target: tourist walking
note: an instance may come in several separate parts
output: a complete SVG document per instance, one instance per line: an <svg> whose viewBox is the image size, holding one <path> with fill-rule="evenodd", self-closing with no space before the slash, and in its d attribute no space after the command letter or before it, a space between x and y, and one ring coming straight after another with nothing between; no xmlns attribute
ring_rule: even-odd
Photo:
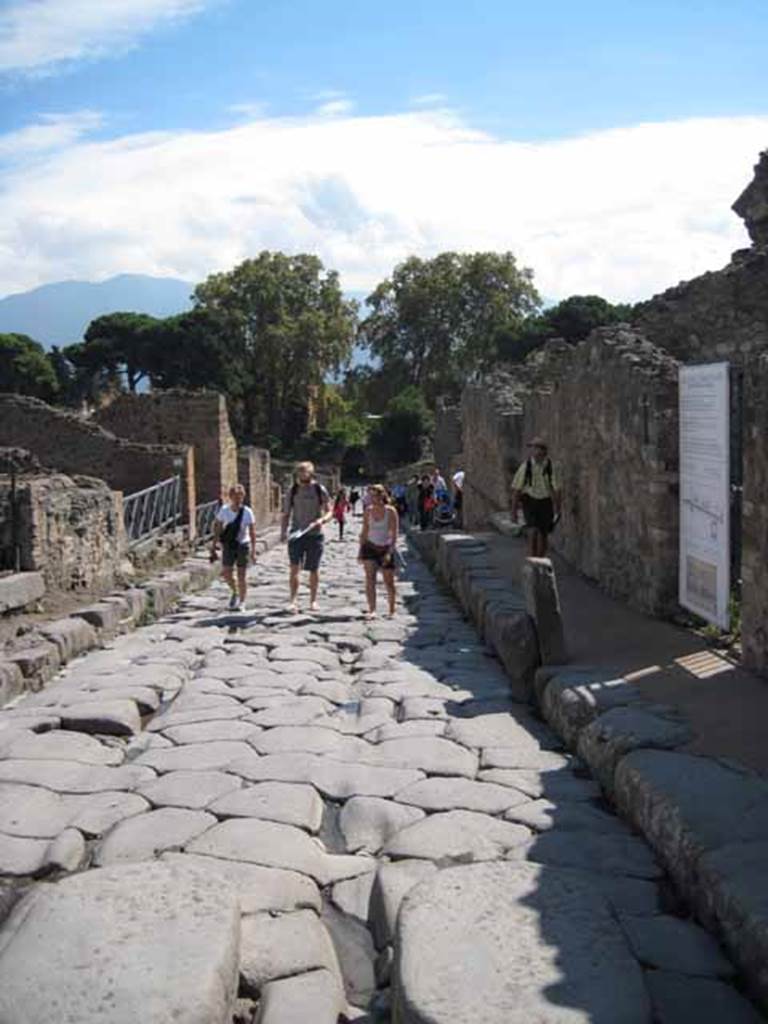
<svg viewBox="0 0 768 1024"><path fill-rule="evenodd" d="M333 508L333 517L336 521L338 525L339 534L338 538L339 542L343 540L346 516L349 506L346 490L342 487L338 492L335 498Z"/></svg>
<svg viewBox="0 0 768 1024"><path fill-rule="evenodd" d="M409 480L406 487L406 499L408 518L411 525L417 525L419 521L419 479L417 475L413 475Z"/></svg>
<svg viewBox="0 0 768 1024"><path fill-rule="evenodd" d="M324 543L323 526L332 516L328 491L315 479L313 463L306 461L296 464L294 483L285 498L281 530L281 541L288 541L288 551L290 566L289 582L290 594L289 609L293 612L298 611L298 597L301 568L309 573L310 611L316 611L319 582L319 568L322 557Z"/></svg>
<svg viewBox="0 0 768 1024"><path fill-rule="evenodd" d="M367 617L374 617L376 610L377 598L376 587L378 570L382 573L388 600L388 613L390 617L394 616L396 608L395 556L398 533L398 515L396 510L387 500L387 493L384 485L378 484L370 487L371 501L364 514L363 525L360 537L359 561L363 564L365 571L365 587L368 610Z"/></svg>
<svg viewBox="0 0 768 1024"><path fill-rule="evenodd" d="M353 518L356 514L356 510L357 504L360 499L360 494L358 490L354 487L350 490L349 500L351 512Z"/></svg>
<svg viewBox="0 0 768 1024"><path fill-rule="evenodd" d="M561 494L557 475L545 441L537 436L529 442L529 457L517 468L512 485L511 512L513 521L517 520L519 510L522 506L528 537L528 552L530 557L546 557L548 549L548 539L561 513Z"/></svg>
<svg viewBox="0 0 768 1024"><path fill-rule="evenodd" d="M457 526L461 526L463 519L463 498L465 474L464 470L458 470L453 475L452 480L454 492L453 498L455 515L455 522Z"/></svg>
<svg viewBox="0 0 768 1024"><path fill-rule="evenodd" d="M233 611L244 612L247 593L247 568L255 558L255 518L252 510L245 502L245 488L239 483L229 489L229 502L223 505L217 513L214 522L214 534L211 549L211 558L214 562L218 556L219 543L222 549L222 578L230 588L231 593L228 608ZM237 571L237 585L234 578L235 566Z"/></svg>
<svg viewBox="0 0 768 1024"><path fill-rule="evenodd" d="M434 509L436 505L435 490L429 476L425 474L422 478L418 486L418 498L419 524L422 531L431 528Z"/></svg>

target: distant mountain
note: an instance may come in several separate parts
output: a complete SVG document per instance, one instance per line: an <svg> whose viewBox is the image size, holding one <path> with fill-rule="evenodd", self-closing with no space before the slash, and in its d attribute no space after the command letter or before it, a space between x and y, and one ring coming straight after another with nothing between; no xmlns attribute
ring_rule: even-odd
<svg viewBox="0 0 768 1024"><path fill-rule="evenodd" d="M123 274L100 282L68 281L47 284L27 292L10 295L0 300L0 333L16 332L26 334L46 346L67 344L81 340L86 327L95 318L103 314L120 311L136 312L163 317L183 312L191 306L190 296L194 285L177 279L134 274Z"/></svg>

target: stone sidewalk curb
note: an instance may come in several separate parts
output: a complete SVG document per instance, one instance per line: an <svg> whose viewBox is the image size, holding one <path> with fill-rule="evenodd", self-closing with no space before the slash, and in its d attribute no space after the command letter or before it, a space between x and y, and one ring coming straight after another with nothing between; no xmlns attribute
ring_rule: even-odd
<svg viewBox="0 0 768 1024"><path fill-rule="evenodd" d="M204 590L220 573L220 563L211 563L206 555L198 553L184 560L178 568L165 571L139 585L106 596L94 604L76 610L67 617L43 623L30 635L28 646L0 655L0 708L24 692L40 690L63 666L74 658L98 646L118 633L128 632L140 625L148 614L159 616L167 614L185 593ZM279 528L270 527L257 536L257 553L263 554L279 543Z"/></svg>
<svg viewBox="0 0 768 1024"><path fill-rule="evenodd" d="M536 705L545 720L587 766L621 816L646 839L698 920L721 942L740 969L754 999L768 1011L768 791L768 780L733 762L679 752L692 738L691 728L675 708L646 701L637 688L608 667L573 665L537 665L536 629L528 636L520 619L528 617L521 591L506 581L501 588L483 542L467 534L410 533L410 541L425 563L454 591L466 613L498 655L510 677L512 693Z"/></svg>

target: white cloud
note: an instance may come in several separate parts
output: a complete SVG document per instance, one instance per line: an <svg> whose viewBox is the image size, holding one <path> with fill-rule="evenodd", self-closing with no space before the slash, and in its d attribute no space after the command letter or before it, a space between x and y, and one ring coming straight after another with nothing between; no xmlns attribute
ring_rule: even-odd
<svg viewBox="0 0 768 1024"><path fill-rule="evenodd" d="M448 98L445 94L438 92L433 92L412 97L410 101L412 106L421 107L429 107L444 106L448 103Z"/></svg>
<svg viewBox="0 0 768 1024"><path fill-rule="evenodd" d="M193 14L202 9L211 0L10 0L0 12L0 72L40 72L64 63L86 58L99 57L131 46L143 35L161 25Z"/></svg>
<svg viewBox="0 0 768 1024"><path fill-rule="evenodd" d="M15 160L20 160L25 156L68 146L80 138L102 125L103 117L98 111L83 110L69 113L48 113L39 115L37 122L30 124L19 130L0 136L0 159L9 157Z"/></svg>
<svg viewBox="0 0 768 1024"><path fill-rule="evenodd" d="M317 107L315 113L320 116L326 117L337 116L348 114L352 111L354 105L349 99L334 99L323 103Z"/></svg>
<svg viewBox="0 0 768 1024"><path fill-rule="evenodd" d="M374 117L259 118L219 132L145 134L95 142L79 138L53 152L25 153L23 164L0 171L0 294L66 278L103 278L119 272L145 272L197 280L266 249L317 252L326 264L339 270L347 289L369 289L409 253L430 256L442 250L513 250L522 264L533 266L539 291L551 298L593 291L614 300L640 298L726 262L731 251L746 244L746 232L728 207L751 177L752 167L768 136L768 116L693 120L636 126L569 139L522 143L497 139L445 112L425 111Z"/></svg>

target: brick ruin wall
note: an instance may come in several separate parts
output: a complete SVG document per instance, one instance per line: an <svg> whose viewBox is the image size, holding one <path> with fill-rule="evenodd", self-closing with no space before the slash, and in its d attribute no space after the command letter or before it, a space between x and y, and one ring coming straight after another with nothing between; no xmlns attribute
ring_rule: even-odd
<svg viewBox="0 0 768 1024"><path fill-rule="evenodd" d="M181 444L145 444L117 437L93 422L68 412L52 407L37 399L0 393L0 445L17 447L29 450L46 466L72 476L82 475L96 477L127 496L180 473L183 479L182 490L186 512L196 504L194 451L190 446Z"/></svg>
<svg viewBox="0 0 768 1024"><path fill-rule="evenodd" d="M12 526L10 477L0 474L0 548L10 552L15 538L19 550L20 568L24 571L40 571L43 575L48 589L63 591L93 590L112 586L125 550L121 503L114 493L103 481L85 477L72 478L59 474L37 473L18 477L16 485L16 530Z"/></svg>
<svg viewBox="0 0 768 1024"><path fill-rule="evenodd" d="M225 397L217 392L201 391L168 390L139 395L124 394L96 413L94 418L102 427L122 438L152 444L186 444L194 447L195 454L197 502L202 503L225 497L230 487L238 479L238 462L237 445L230 427Z"/></svg>

